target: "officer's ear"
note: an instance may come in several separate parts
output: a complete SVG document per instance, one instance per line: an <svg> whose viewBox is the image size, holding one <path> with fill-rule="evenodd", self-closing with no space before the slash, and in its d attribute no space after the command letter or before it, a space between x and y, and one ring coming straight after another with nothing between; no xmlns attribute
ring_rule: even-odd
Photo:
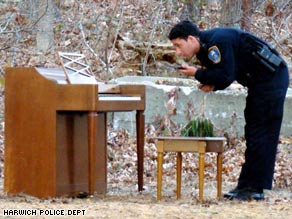
<svg viewBox="0 0 292 219"><path fill-rule="evenodd" d="M197 37L190 35L189 35L187 39L187 41L190 40L190 42L193 42L191 43L195 42L199 42L199 39Z"/></svg>

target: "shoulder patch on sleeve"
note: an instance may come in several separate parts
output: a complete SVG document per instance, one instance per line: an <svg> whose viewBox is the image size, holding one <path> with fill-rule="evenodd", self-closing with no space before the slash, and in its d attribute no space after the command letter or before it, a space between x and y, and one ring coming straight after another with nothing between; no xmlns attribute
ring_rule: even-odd
<svg viewBox="0 0 292 219"><path fill-rule="evenodd" d="M208 51L208 58L215 64L220 63L221 59L221 55L220 51L217 46L213 46L209 48Z"/></svg>

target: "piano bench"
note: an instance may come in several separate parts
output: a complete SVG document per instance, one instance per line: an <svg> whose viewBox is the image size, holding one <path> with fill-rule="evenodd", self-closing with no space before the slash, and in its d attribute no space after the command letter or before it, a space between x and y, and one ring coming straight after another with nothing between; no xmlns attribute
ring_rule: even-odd
<svg viewBox="0 0 292 219"><path fill-rule="evenodd" d="M220 199L222 195L222 160L223 146L226 139L223 137L168 137L157 137L157 153L158 151L157 160L157 201L161 200L162 186L162 170L163 158L164 152L177 152L176 162L177 182L176 188L177 199L181 199L181 181L182 159L181 152L194 152L199 153L199 201L203 201L204 172L204 164L205 166L204 158L206 152L217 152L217 197Z"/></svg>

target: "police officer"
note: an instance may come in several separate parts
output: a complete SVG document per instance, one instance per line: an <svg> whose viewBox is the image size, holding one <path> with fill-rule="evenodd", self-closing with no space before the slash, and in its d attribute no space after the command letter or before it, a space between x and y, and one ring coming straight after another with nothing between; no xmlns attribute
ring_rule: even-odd
<svg viewBox="0 0 292 219"><path fill-rule="evenodd" d="M206 92L226 89L234 80L248 88L248 94L246 100L246 106L244 111L245 121L245 137L246 141L245 162L242 167L236 188L224 194L224 198L243 200L260 200L264 199L264 189L272 189L272 184L278 141L282 122L284 101L289 83L289 76L287 66L276 50L271 47L264 41L251 34L238 29L226 28L217 28L204 31L199 30L196 25L188 21L182 21L174 26L171 30L168 37L171 41L178 55L191 59L195 55L202 65L201 68L185 65L179 71L188 76L194 76L201 84L199 88Z"/></svg>

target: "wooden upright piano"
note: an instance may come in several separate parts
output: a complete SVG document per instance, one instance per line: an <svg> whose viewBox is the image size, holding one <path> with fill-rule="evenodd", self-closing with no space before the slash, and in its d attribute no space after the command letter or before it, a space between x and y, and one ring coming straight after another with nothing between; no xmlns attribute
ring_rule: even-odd
<svg viewBox="0 0 292 219"><path fill-rule="evenodd" d="M143 189L144 126L145 92L145 85L120 85L98 84L94 78L80 75L76 76L72 84L67 83L64 71L60 69L30 68L7 68L5 75L5 163L4 190L9 194L25 193L41 198L67 196L73 196L81 192L105 194L107 189L107 126L106 122L107 112L120 111L136 111L136 121L138 169L138 191Z"/></svg>

